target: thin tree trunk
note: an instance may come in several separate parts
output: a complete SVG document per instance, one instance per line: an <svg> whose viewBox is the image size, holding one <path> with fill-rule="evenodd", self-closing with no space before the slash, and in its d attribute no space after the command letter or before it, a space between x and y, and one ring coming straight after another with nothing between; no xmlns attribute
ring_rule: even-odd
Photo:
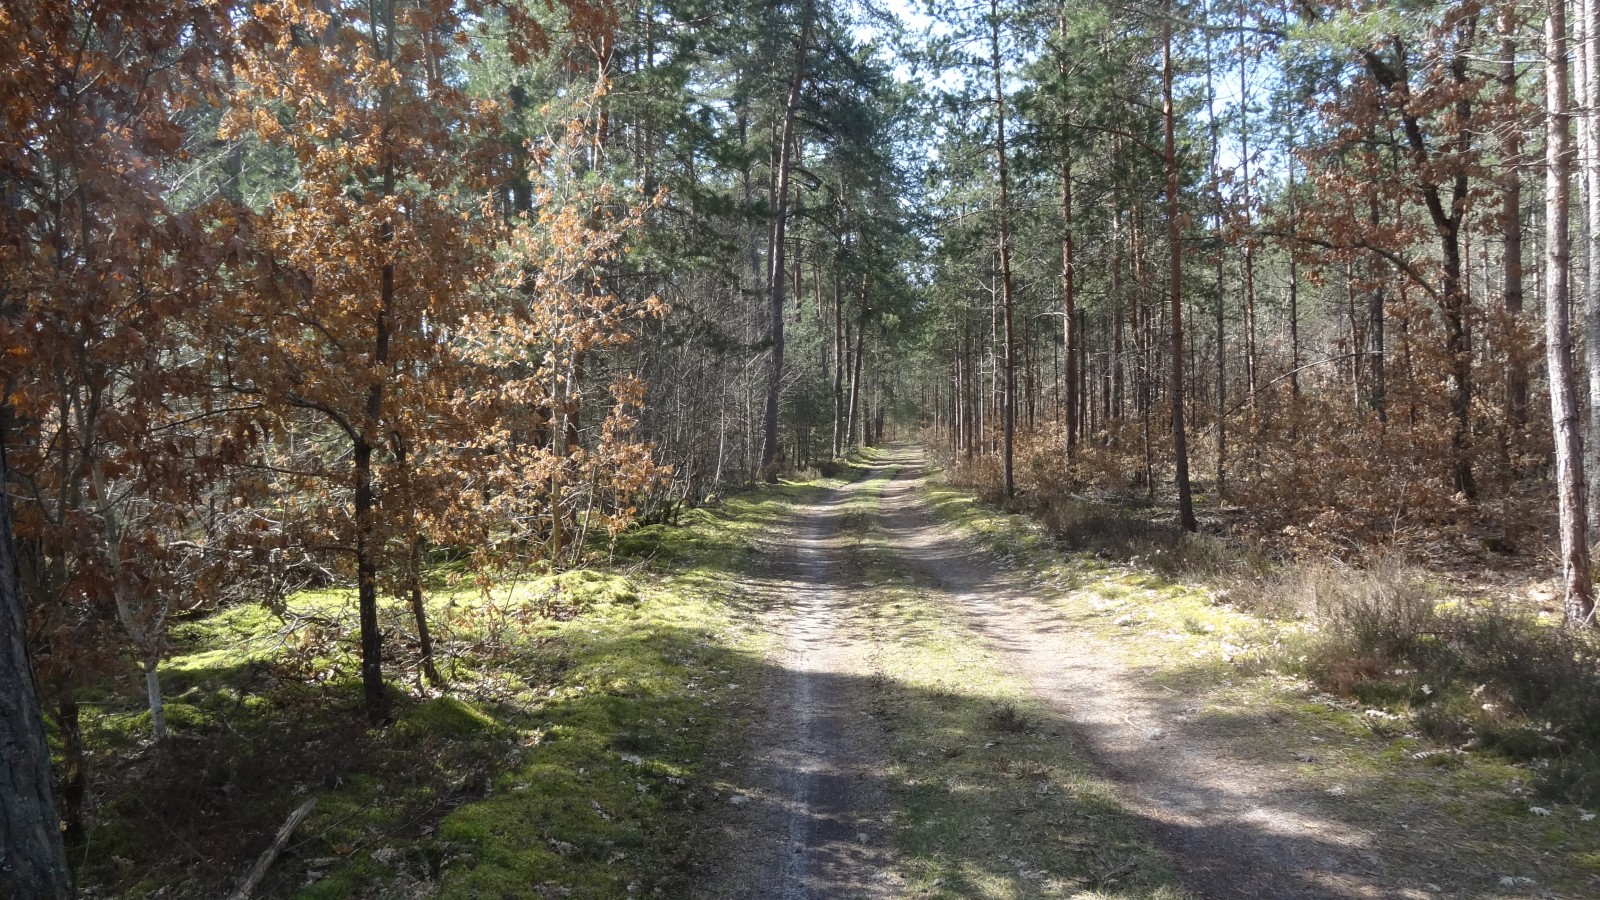
<svg viewBox="0 0 1600 900"><path fill-rule="evenodd" d="M1254 287L1254 241L1250 233L1253 225L1252 191L1250 161L1248 101L1249 97L1245 54L1241 45L1239 68L1242 113L1240 119L1242 205L1245 222L1244 254L1242 276L1243 302L1246 321L1245 347L1247 386L1252 434L1260 429L1258 332L1256 302Z"/></svg>
<svg viewBox="0 0 1600 900"><path fill-rule="evenodd" d="M839 269L836 261L833 283L833 344L835 361L832 386L834 419L833 428L832 455L836 459L842 455L846 441L845 426L844 390L846 334L843 319L843 293Z"/></svg>
<svg viewBox="0 0 1600 900"><path fill-rule="evenodd" d="M787 276L784 259L791 169L793 164L792 152L796 143L794 126L801 92L805 82L812 13L811 3L806 2L802 10L802 24L796 43L795 67L786 99L778 148L773 218L768 259L768 279L771 355L764 419L761 464L765 479L773 482L777 481L778 431L784 360L784 324L783 317Z"/></svg>
<svg viewBox="0 0 1600 900"><path fill-rule="evenodd" d="M961 451L961 436L963 432L961 394L961 368L960 351L959 346L954 349L955 357L950 368L950 380L948 386L948 418L947 423L950 430L950 451L952 460Z"/></svg>
<svg viewBox="0 0 1600 900"><path fill-rule="evenodd" d="M863 278L862 309L858 319L856 331L856 344L853 356L852 374L850 382L846 436L849 443L854 446L858 431L857 424L860 419L858 412L860 408L861 382L866 331L866 308L865 285L867 281Z"/></svg>
<svg viewBox="0 0 1600 900"><path fill-rule="evenodd" d="M1577 55L1583 62L1583 84L1580 90L1582 113L1581 144L1578 155L1582 162L1586 223L1588 276L1585 280L1583 312L1587 371L1591 412L1588 424L1585 466L1590 478L1600 474L1600 413L1594 409L1600 401L1600 127L1595 120L1595 105L1600 102L1600 0L1584 0L1581 4L1582 30L1585 37ZM1600 489L1588 491L1587 506L1588 525L1591 533L1600 528Z"/></svg>
<svg viewBox="0 0 1600 900"><path fill-rule="evenodd" d="M1369 379L1370 383L1369 404L1380 422L1387 422L1387 391L1385 317L1386 294L1382 277L1382 264L1374 258L1369 263L1369 275L1373 283L1368 295L1368 333L1367 338ZM1380 221L1379 200L1375 197L1371 200L1369 222L1376 229Z"/></svg>
<svg viewBox="0 0 1600 900"><path fill-rule="evenodd" d="M1077 415L1080 428L1086 435L1092 432L1089 425L1093 409L1091 391L1091 384L1088 379L1089 359L1087 349L1089 333L1087 310L1080 309L1078 313L1078 332L1079 336L1076 362L1078 409Z"/></svg>
<svg viewBox="0 0 1600 900"><path fill-rule="evenodd" d="M1289 379L1292 399L1298 400L1300 393L1299 371L1301 367L1298 304L1298 268L1296 256L1292 251L1288 254L1288 290L1287 307L1290 336L1291 364ZM1296 205L1296 171L1292 145L1286 154L1288 165L1288 180L1287 203L1289 225L1292 242L1297 220ZM1290 144L1294 141L1291 135Z"/></svg>
<svg viewBox="0 0 1600 900"><path fill-rule="evenodd" d="M164 741L169 735L166 723L163 696L159 671L160 654L147 649L141 661L141 665L145 686L147 707L151 713L152 723L152 734L156 741Z"/></svg>
<svg viewBox="0 0 1600 900"><path fill-rule="evenodd" d="M1212 73L1214 66L1211 33L1208 29L1205 37L1207 106L1211 144L1209 166L1209 174L1212 184L1212 197L1216 219L1215 232L1215 330L1216 352L1215 443L1215 484L1218 497L1224 497L1226 488L1226 379L1224 287L1225 276L1224 233L1226 215L1221 185L1220 158L1220 126L1215 110L1216 94ZM1241 83L1243 79L1243 63L1241 58Z"/></svg>
<svg viewBox="0 0 1600 900"><path fill-rule="evenodd" d="M382 677L382 638L377 616L377 567L375 485L372 463L374 448L368 436L368 429L377 428L383 420L384 379L389 361L390 317L394 300L394 264L384 264L380 273L380 307L374 324L372 384L367 388L366 423L354 438L353 457L354 482L353 493L362 679L364 703L369 720L375 723L383 722L388 716L387 696ZM394 196L395 174L387 123L384 127L383 197ZM384 18L387 36L384 59L394 59L393 2L385 4ZM394 228L390 222L383 226L383 241L393 240ZM385 88L383 99L384 115L389 115L389 95Z"/></svg>
<svg viewBox="0 0 1600 900"><path fill-rule="evenodd" d="M373 539L375 524L372 463L373 447L362 437L354 442L354 513L361 662L364 704L369 720L380 724L387 716L387 698L383 682L381 658L382 640L377 615L377 583L376 550ZM369 391L369 411L381 401L381 388L374 386Z"/></svg>
<svg viewBox="0 0 1600 900"><path fill-rule="evenodd" d="M1363 344L1358 327L1357 318L1354 263L1347 261L1345 265L1346 295L1346 318L1348 327L1350 394L1353 412L1359 412L1362 401L1360 358Z"/></svg>
<svg viewBox="0 0 1600 900"><path fill-rule="evenodd" d="M1062 242L1063 327L1066 390L1065 397L1065 439L1068 461L1074 456L1079 436L1080 427L1077 343L1083 339L1077 328L1076 301L1072 156L1063 145L1061 166L1063 235ZM1064 54L1057 65L1064 84L1068 83L1066 59ZM1066 6L1063 5L1059 21L1059 29L1064 37L1066 30ZM1062 124L1064 143L1067 139L1069 124L1064 111Z"/></svg>
<svg viewBox="0 0 1600 900"><path fill-rule="evenodd" d="M1121 212L1117 205L1121 202L1114 190L1113 195L1111 281L1111 301L1113 305L1112 319L1110 388L1104 406L1103 423L1108 423L1115 418L1122 418L1125 414L1125 388L1126 377L1123 358L1125 349L1124 338L1125 317L1122 263L1123 253L1121 234Z"/></svg>
<svg viewBox="0 0 1600 900"><path fill-rule="evenodd" d="M1456 22L1456 45L1447 69L1459 90L1452 111L1459 129L1442 142L1437 150L1431 147L1410 104L1411 94L1405 66L1406 49L1399 35L1391 36L1399 69L1394 68L1373 50L1363 52L1369 73L1384 89L1396 93L1402 109L1400 118L1418 187L1439 238L1442 269L1441 290L1448 380L1454 422L1451 435L1451 464L1454 487L1470 500L1477 496L1471 456L1472 357L1466 319L1471 300L1464 279L1461 245L1462 229L1469 197L1469 172L1459 167L1449 175L1449 196L1434 171L1437 153L1464 153L1472 146L1472 93L1469 89L1468 55L1475 38L1479 13L1475 11Z"/></svg>
<svg viewBox="0 0 1600 900"><path fill-rule="evenodd" d="M62 768L59 781L60 789L59 806L64 840L69 847L79 845L85 837L84 817L88 778L88 762L82 734L79 701L68 692L56 705L55 721L61 746Z"/></svg>
<svg viewBox="0 0 1600 900"><path fill-rule="evenodd" d="M1007 497L1014 496L1015 368L1015 343L1013 331L1014 294L1011 267L1010 228L1009 217L1010 207L1005 98L1003 91L1000 50L1000 18L998 0L990 0L990 47L997 130L996 149L999 185L998 233L1000 273L1003 304L1003 391L1002 395L1003 473L1003 489Z"/></svg>
<svg viewBox="0 0 1600 900"><path fill-rule="evenodd" d="M443 682L436 665L433 644L427 618L427 612L422 583L421 551L423 542L421 535L415 534L411 537L407 565L407 576L409 599L418 636L420 664L424 676L431 685L442 686Z"/></svg>
<svg viewBox="0 0 1600 900"><path fill-rule="evenodd" d="M1573 386L1569 320L1569 206L1571 150L1569 132L1565 0L1549 0L1546 24L1546 109L1547 113L1546 184L1546 348L1557 470L1558 504L1567 622L1587 624L1593 617L1595 603L1591 581L1587 525L1584 509L1584 465L1579 434L1579 415Z"/></svg>

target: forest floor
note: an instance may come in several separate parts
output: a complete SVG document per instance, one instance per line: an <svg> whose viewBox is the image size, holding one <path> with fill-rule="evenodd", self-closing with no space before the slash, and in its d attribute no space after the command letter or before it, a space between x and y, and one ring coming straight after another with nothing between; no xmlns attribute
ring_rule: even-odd
<svg viewBox="0 0 1600 900"><path fill-rule="evenodd" d="M1036 521L992 509L943 484L917 449L870 451L840 477L766 487L623 536L610 569L532 578L487 594L442 580L433 596L448 692L413 684L396 691L396 723L380 730L359 725L345 592L301 595L284 618L240 608L184 624L166 674L176 737L161 749L144 740L135 684L113 686L84 713L95 783L88 841L75 849L86 896L220 896L291 810L312 795L320 804L273 868L257 897L872 898L1574 898L1600 896L1600 821L1583 809L1539 798L1533 764L1428 741L1401 715L1323 694L1283 659L1301 623L1260 618L1231 607L1206 586L1163 578L1144 564L1064 551ZM385 609L386 628L402 632L405 610Z"/></svg>

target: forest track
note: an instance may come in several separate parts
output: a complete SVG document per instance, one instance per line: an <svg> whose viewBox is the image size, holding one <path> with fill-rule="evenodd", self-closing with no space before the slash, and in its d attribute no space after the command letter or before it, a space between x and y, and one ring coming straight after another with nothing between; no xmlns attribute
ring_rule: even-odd
<svg viewBox="0 0 1600 900"><path fill-rule="evenodd" d="M889 802L882 789L883 737L871 715L873 686L880 681L871 632L849 600L863 580L846 531L852 502L864 485L858 480L797 508L790 522L766 534L755 568L759 573L756 593L767 595L771 608L766 626L780 636L774 672L762 698L765 719L754 739L742 782L755 785L750 794L731 798L741 811L733 817L720 877L707 896L717 898L775 898L781 900L871 900L898 896L900 881L885 844Z"/></svg>
<svg viewBox="0 0 1600 900"><path fill-rule="evenodd" d="M1190 698L1160 689L1096 635L1072 623L1030 571L998 557L938 517L923 483L930 472L919 450L901 447L878 459L866 477L797 506L786 522L766 533L751 587L769 600L766 624L778 639L746 770L735 776L750 789L730 812L721 875L705 897L835 900L900 896L905 881L894 853L887 733L870 711L891 674L880 670L879 636L864 611L872 606L862 535L875 533L886 556L869 561L876 568L904 573L1009 672L1016 673L1064 726L1058 739L1110 784L1123 810L1165 858L1190 894L1211 900L1333 900L1436 897L1438 890L1380 854L1376 835L1322 811L1319 794L1246 746L1201 726Z"/></svg>
<svg viewBox="0 0 1600 900"><path fill-rule="evenodd" d="M920 450L897 448L882 464L899 470L880 500L881 525L899 562L945 602L967 626L1031 684L1036 694L1069 723L1069 739L1093 766L1110 779L1130 810L1147 821L1153 841L1171 856L1187 887L1202 897L1289 900L1438 896L1411 879L1391 880L1374 846L1373 836L1320 813L1314 792L1283 777L1281 771L1189 726L1197 710L1183 695L1160 694L1092 635L1077 628L1040 596L1043 589L938 518L922 486L929 472Z"/></svg>

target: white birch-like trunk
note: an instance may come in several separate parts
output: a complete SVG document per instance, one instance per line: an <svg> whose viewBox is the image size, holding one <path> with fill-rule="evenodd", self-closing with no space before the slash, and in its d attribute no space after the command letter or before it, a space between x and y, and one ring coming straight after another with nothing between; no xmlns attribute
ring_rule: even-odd
<svg viewBox="0 0 1600 900"><path fill-rule="evenodd" d="M1579 45L1577 54L1579 81L1577 92L1580 111L1578 118L1579 168L1584 207L1586 274L1584 285L1583 319L1589 403L1588 431L1584 462L1588 473L1600 473L1600 394L1600 232L1594 228L1600 221L1600 158L1600 128L1595 127L1594 108L1600 96L1600 0L1579 0L1579 14L1576 29ZM1600 529L1600 491L1590 487L1586 512L1590 532Z"/></svg>
<svg viewBox="0 0 1600 900"><path fill-rule="evenodd" d="M152 718L152 735L159 742L165 740L168 735L159 673L160 641L166 615L166 609L159 609L148 619L142 616L129 595L121 576L123 560L121 551L125 526L119 509L110 493L110 484L105 475L102 460L96 459L91 468L91 478L97 498L97 510L104 523L107 560L112 573L112 592L118 617L140 655L146 688L148 705Z"/></svg>
<svg viewBox="0 0 1600 900"><path fill-rule="evenodd" d="M1570 265L1570 150L1566 18L1566 0L1549 0L1545 37L1546 165L1546 233L1545 262L1546 304L1546 352L1556 459L1561 551L1567 620L1570 624L1587 623L1594 613L1594 600L1589 568L1589 551L1584 502L1584 465L1579 434L1579 412L1573 380L1569 318Z"/></svg>

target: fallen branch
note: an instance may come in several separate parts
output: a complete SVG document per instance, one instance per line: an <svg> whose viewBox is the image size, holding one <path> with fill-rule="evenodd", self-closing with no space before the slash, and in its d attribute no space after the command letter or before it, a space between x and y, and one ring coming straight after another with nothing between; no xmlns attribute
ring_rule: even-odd
<svg viewBox="0 0 1600 900"><path fill-rule="evenodd" d="M316 804L316 799L312 798L294 811L279 830L274 840L265 852L261 855L235 890L229 895L228 900L247 900L290 839L294 832L310 814Z"/></svg>

